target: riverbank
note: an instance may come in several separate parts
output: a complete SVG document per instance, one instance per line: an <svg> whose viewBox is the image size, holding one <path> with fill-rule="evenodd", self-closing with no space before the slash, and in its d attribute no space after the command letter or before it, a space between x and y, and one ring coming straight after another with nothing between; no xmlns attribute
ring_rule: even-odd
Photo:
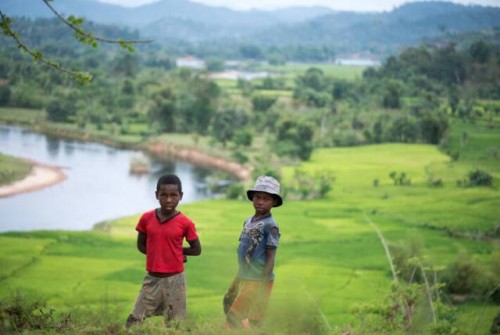
<svg viewBox="0 0 500 335"><path fill-rule="evenodd" d="M132 140L129 136L111 135L96 131L83 131L80 129L52 123L25 123L14 120L6 119L0 113L0 124L5 121L5 124L26 128L38 133L41 133L59 138L70 139L79 141L100 143L114 148L140 150L149 153L162 160L166 156L185 161L196 166L220 170L229 173L244 183L251 179L252 169L251 165L244 165L236 162L222 155L214 154L205 146L196 144L192 145L188 145L189 139L180 143L163 138L151 137L149 140L138 136ZM180 134L171 134L174 138ZM21 109L17 114L23 114ZM36 118L32 114L31 118Z"/></svg>
<svg viewBox="0 0 500 335"><path fill-rule="evenodd" d="M129 138L127 140L119 135L115 135L103 134L96 131L84 131L77 129L63 127L53 124L44 124L43 128L38 125L29 128L34 131L39 132L60 138L71 139L88 142L95 142L116 148L140 150L151 154L160 159L170 157L187 162L196 166L214 169L226 172L232 175L241 181L246 182L251 179L252 172L252 168L223 157L220 155L206 152L211 150L205 146L197 144L188 145L188 143L191 139L183 141L181 143L169 140L167 136L152 137L148 139L142 137L138 137L133 140ZM173 137L178 137L180 134L169 134Z"/></svg>
<svg viewBox="0 0 500 335"><path fill-rule="evenodd" d="M211 168L227 172L244 182L250 180L252 170L248 167L246 167L238 163L225 159L209 155L199 150L185 147L181 147L173 143L157 141L152 141L142 149L158 157L170 156L190 163L196 166Z"/></svg>
<svg viewBox="0 0 500 335"><path fill-rule="evenodd" d="M23 179L19 180L7 185L0 186L0 198L8 197L24 193L36 191L59 183L64 181L67 177L64 173L62 167L52 166L33 161L26 161L33 166L32 167L30 174Z"/></svg>
<svg viewBox="0 0 500 335"><path fill-rule="evenodd" d="M68 134L58 134L63 138L69 138L87 142L100 142L108 146L133 149L144 151L156 157L161 160L170 157L187 162L193 165L227 172L243 182L246 182L251 179L251 168L224 158L219 157L204 152L199 148L195 148L187 145L169 142L164 139L153 139L139 145L133 144L125 146L121 143L108 141L104 142L101 138L95 138L91 136L86 136L86 138L79 137L74 134L71 136L64 136ZM67 177L61 169L55 166L51 166L28 160L24 161L31 166L31 170L26 177L5 185L0 185L0 198L8 197L23 193L36 191L64 181ZM36 132L47 133L39 129L29 128Z"/></svg>

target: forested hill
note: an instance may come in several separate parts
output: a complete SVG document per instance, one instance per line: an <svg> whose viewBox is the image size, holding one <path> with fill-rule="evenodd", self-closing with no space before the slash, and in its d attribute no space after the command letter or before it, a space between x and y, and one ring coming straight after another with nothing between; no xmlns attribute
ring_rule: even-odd
<svg viewBox="0 0 500 335"><path fill-rule="evenodd" d="M319 49L326 47L337 54L364 53L375 55L381 58L403 48L431 40L445 38L455 35L500 27L500 7L467 6L444 2L415 2L406 4L387 12L370 12L363 13L334 11L323 7L294 7L272 11L236 11L221 7L208 6L186 0L164 0L135 8L129 8L101 3L96 0L57 0L50 3L58 10L66 15L72 14L98 23L123 25L138 29L142 37L151 38L162 44L203 45L217 45L230 48L239 45L253 45L261 47L277 47L282 50L287 47L301 45ZM24 0L3 0L0 9L9 16L48 17L54 16L42 1Z"/></svg>
<svg viewBox="0 0 500 335"><path fill-rule="evenodd" d="M240 29L246 26L250 26L256 29L282 23L292 23L302 21L332 12L332 10L322 7L294 7L271 11L261 11L257 10L245 11L237 11L222 7L209 6L187 0L164 0L134 8L129 8L117 5L102 3L96 0L56 0L51 3L57 10L68 15L82 16L99 23L110 24L121 24L136 27L142 27L147 26L157 21L168 19L174 19L184 20L206 24L212 24L216 23L221 26L238 25ZM49 17L53 15L41 0L3 0L0 9L12 16L23 16L32 18Z"/></svg>
<svg viewBox="0 0 500 335"><path fill-rule="evenodd" d="M451 35L500 27L500 8L473 6L465 6L442 2L421 2L417 3L410 3L397 8L390 12L376 13L358 13L338 12L323 16L288 27L275 26L260 36L265 36L264 42L271 44L282 43L292 44L306 41L311 44L325 43L334 46L335 50L344 50L348 52L355 52L359 50L368 50L376 54L388 54L395 50Z"/></svg>

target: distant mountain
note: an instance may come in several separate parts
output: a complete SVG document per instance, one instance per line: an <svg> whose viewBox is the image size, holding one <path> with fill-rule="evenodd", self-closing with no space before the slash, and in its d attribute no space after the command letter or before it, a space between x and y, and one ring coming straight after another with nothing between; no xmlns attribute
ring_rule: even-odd
<svg viewBox="0 0 500 335"><path fill-rule="evenodd" d="M139 29L143 37L151 38L161 43L181 41L185 43L196 43L209 40L220 39L240 39L276 25L285 24L293 24L305 21L312 18L332 12L332 10L322 7L298 7L269 11L252 10L248 11L237 11L222 7L208 6L187 0L164 0L134 8L130 8L102 3L96 0L58 0L50 3L56 10L66 16L71 15L82 17L98 23L123 25ZM20 16L32 18L54 16L49 9L41 0L2 0L1 10L13 17Z"/></svg>
<svg viewBox="0 0 500 335"><path fill-rule="evenodd" d="M269 12L269 14L276 18L283 23L296 23L304 21L328 14L332 13L334 11L332 9L325 7L318 6L316 7L293 7L278 9ZM262 13L262 11L255 11L258 13Z"/></svg>
<svg viewBox="0 0 500 335"><path fill-rule="evenodd" d="M240 26L267 27L279 23L294 23L299 22L332 12L329 8L321 7L297 7L268 11L253 10L249 11L237 11L222 7L209 6L187 0L164 0L132 8L102 3L97 0L58 0L50 3L59 12L67 16L72 15L100 23L111 24L120 24L138 27L143 27L167 18L172 18L204 23ZM40 0L3 0L0 9L8 15L33 18L40 17L50 17L52 14L48 7Z"/></svg>
<svg viewBox="0 0 500 335"><path fill-rule="evenodd" d="M403 5L390 12L376 13L363 13L341 12L332 13L290 26L274 26L254 36L254 39L259 39L261 43L269 45L284 44L302 44L317 45L321 43L333 46L337 52L352 53L362 50L367 51L373 54L386 55L402 48L421 43L440 36L444 37L450 34L458 34L500 27L500 8L476 6L466 6L445 2L415 2Z"/></svg>
<svg viewBox="0 0 500 335"><path fill-rule="evenodd" d="M95 0L57 0L50 3L57 11L65 16L73 15L77 17L85 17L90 20L100 23L115 24L127 24L127 20L133 15L132 9L109 4L101 3ZM2 0L0 3L0 10L6 14L13 17L44 18L53 17L54 15L46 5L40 0Z"/></svg>
<svg viewBox="0 0 500 335"><path fill-rule="evenodd" d="M381 56L387 55L399 49L441 36L471 32L500 27L500 7L467 6L438 1L434 2L414 2L402 5L389 12L379 12L365 13L335 11L322 7L294 7L270 11L253 10L249 11L237 11L222 7L207 6L187 0L164 0L135 8L131 8L101 3L96 0L57 0L50 3L61 13L81 17L98 23L128 26L138 30L143 38L152 38L159 43L210 44L224 45L228 48L243 44L259 45L271 47L308 46L333 48L338 53L352 53L363 52ZM39 17L49 17L54 16L41 0L1 0L0 10L10 16Z"/></svg>

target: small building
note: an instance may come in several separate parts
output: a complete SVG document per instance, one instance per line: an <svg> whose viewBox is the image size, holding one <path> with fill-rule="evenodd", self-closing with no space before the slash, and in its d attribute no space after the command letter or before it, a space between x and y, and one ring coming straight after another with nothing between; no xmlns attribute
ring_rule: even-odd
<svg viewBox="0 0 500 335"><path fill-rule="evenodd" d="M270 76L268 72L264 71L260 72L253 72L234 70L229 70L231 71L227 71L215 73L210 74L209 78L214 79L220 79L237 80L239 79L249 81L256 79L260 79L265 78Z"/></svg>
<svg viewBox="0 0 500 335"><path fill-rule="evenodd" d="M179 67L185 67L198 70L206 68L205 67L205 63L204 61L193 56L188 56L184 57L178 58L176 60L176 66Z"/></svg>

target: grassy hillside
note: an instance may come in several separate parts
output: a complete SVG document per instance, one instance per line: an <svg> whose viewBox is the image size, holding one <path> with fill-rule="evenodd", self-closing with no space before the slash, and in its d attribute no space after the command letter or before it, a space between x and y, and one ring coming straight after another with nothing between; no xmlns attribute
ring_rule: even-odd
<svg viewBox="0 0 500 335"><path fill-rule="evenodd" d="M276 266L277 278L269 314L278 323L266 325L268 333L340 333L352 327L360 333L369 333L380 321L368 313L361 317L354 312L364 306L379 306L387 300L391 291L391 271L382 243L375 229L379 229L394 252L399 247L418 245L427 264L437 271L465 256L484 269L491 268L491 261L499 252L497 239L499 194L497 188L500 170L494 157L463 149L464 155L483 158L453 161L434 146L422 145L387 144L315 151L310 161L299 167L306 173L329 170L335 177L333 188L326 199L309 201L286 201L284 206L274 210L282 235ZM71 331L85 332L97 329L119 329L132 306L144 273L144 258L135 248L135 225L138 215L107 223L90 232L42 232L5 233L0 235L0 297L6 301L18 291L31 298L39 297L58 313L71 313ZM240 228L246 216L252 214L250 202L245 201L213 200L181 206L181 210L196 221L203 247L203 256L190 258L187 264L188 304L192 333L222 333L223 317L221 300L236 271L236 250ZM487 333L494 315L499 311L498 305L476 300L460 306L454 313L458 317L457 326L466 334ZM479 161L494 177L494 187L459 187L456 182L477 166ZM491 147L498 143L498 133L485 134L480 124L468 125L470 133L469 143L475 143L486 136ZM395 185L389 174L405 172L412 185ZM146 326L153 334L162 328L160 319L149 320ZM283 187L292 182L294 167L284 170ZM432 187L428 184L430 177L442 179L442 187ZM413 327L422 332L426 322L416 323Z"/></svg>

